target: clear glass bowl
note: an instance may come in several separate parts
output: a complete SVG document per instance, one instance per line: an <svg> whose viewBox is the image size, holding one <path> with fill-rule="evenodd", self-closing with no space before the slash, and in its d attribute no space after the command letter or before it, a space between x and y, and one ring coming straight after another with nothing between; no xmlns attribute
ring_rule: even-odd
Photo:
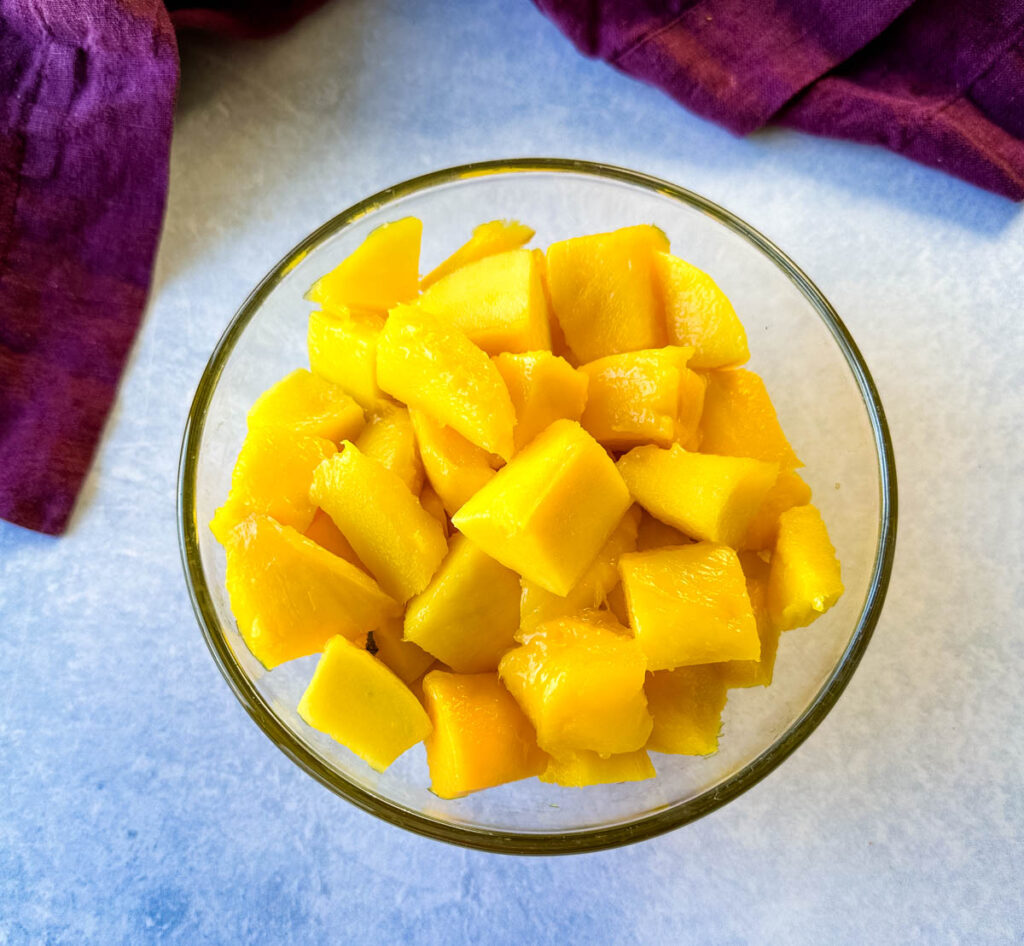
<svg viewBox="0 0 1024 946"><path fill-rule="evenodd" d="M896 529L896 485L891 444L877 392L856 345L831 306L803 272L764 236L725 210L690 191L632 171L580 161L525 159L476 164L428 174L378 193L339 214L307 237L263 279L230 322L201 379L184 433L179 479L179 533L187 584L203 634L224 677L257 724L297 765L350 802L394 824L434 838L492 851L545 854L594 850L648 838L696 819L736 797L775 768L812 732L838 698L861 658L879 615L890 574ZM712 274L733 302L747 328L752 355L750 367L763 375L841 556L846 593L838 605L811 627L783 634L772 687L730 691L718 753L706 758L655 755L656 780L575 790L528 780L447 802L431 795L422 745L408 752L383 775L374 772L346 749L304 723L295 710L317 658L298 660L268 673L249 653L237 632L225 590L223 552L205 526L227 493L233 463L244 436L246 410L260 393L290 370L307 364L305 338L309 305L302 296L314 280L350 253L377 225L411 214L424 220L423 271L431 269L485 219L516 218L537 229L536 246L572 236L652 221L668 234L675 252Z"/></svg>

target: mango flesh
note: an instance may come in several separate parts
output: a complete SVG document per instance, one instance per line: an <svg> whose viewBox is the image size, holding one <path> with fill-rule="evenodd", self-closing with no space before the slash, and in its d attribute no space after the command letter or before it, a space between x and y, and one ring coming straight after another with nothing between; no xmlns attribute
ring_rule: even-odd
<svg viewBox="0 0 1024 946"><path fill-rule="evenodd" d="M604 755L632 752L644 747L652 725L643 690L646 662L638 645L623 627L617 632L598 623L563 617L518 634L521 645L505 654L499 666L499 676L535 727L539 746L556 757L569 751L588 750Z"/></svg>
<svg viewBox="0 0 1024 946"><path fill-rule="evenodd" d="M675 443L669 450L650 445L636 447L618 460L617 467L633 498L653 516L694 538L737 546L777 478L778 468L776 464L738 457L714 456L702 453L690 453Z"/></svg>
<svg viewBox="0 0 1024 946"><path fill-rule="evenodd" d="M356 436L364 426L364 415L359 405L340 388L303 369L297 369L262 394L248 411L247 420L250 431L267 428L283 428L289 431L323 438L337 443Z"/></svg>
<svg viewBox="0 0 1024 946"><path fill-rule="evenodd" d="M413 643L403 639L403 621L399 618L385 620L375 629L369 632L364 647L385 664L404 682L408 683L422 676L427 669L434 663L434 658Z"/></svg>
<svg viewBox="0 0 1024 946"><path fill-rule="evenodd" d="M309 291L307 298L329 310L360 309L377 310L383 314L397 304L411 300L417 295L419 286L419 260L422 231L422 222L411 216L384 225L371 232L360 246L333 270L319 279Z"/></svg>
<svg viewBox="0 0 1024 946"><path fill-rule="evenodd" d="M575 422L560 419L552 424L491 478L453 517L454 526L495 559L546 590L566 596L597 555L630 504L629 493L613 463L600 445Z"/></svg>
<svg viewBox="0 0 1024 946"><path fill-rule="evenodd" d="M709 665L658 671L650 676L645 687L649 706L653 719L653 728L646 747L650 750L669 754L696 755L707 755L717 751L722 712L727 701L727 691L719 666Z"/></svg>
<svg viewBox="0 0 1024 946"><path fill-rule="evenodd" d="M441 524L423 508L398 475L364 454L352 443L345 443L340 453L320 465L314 473L311 497L329 515L373 576L396 601L404 602L425 588L447 552L447 544Z"/></svg>
<svg viewBox="0 0 1024 946"><path fill-rule="evenodd" d="M646 551L657 548L692 544L694 540L673 527L664 523L643 509L638 525L636 547L635 551Z"/></svg>
<svg viewBox="0 0 1024 946"><path fill-rule="evenodd" d="M324 510L317 507L312 520L303 533L304 536L338 557L342 558L364 571L369 572L358 557L351 545Z"/></svg>
<svg viewBox="0 0 1024 946"><path fill-rule="evenodd" d="M434 670L427 674L423 682L425 706L434 728L425 743L431 781L431 790L441 798L457 798L471 792L539 775L545 769L547 758L537 745L533 727L495 673L455 674Z"/></svg>
<svg viewBox="0 0 1024 946"><path fill-rule="evenodd" d="M519 625L520 584L518 576L482 551L462 534L452 538L450 551L426 589L409 602L405 615L404 637L460 673L474 673L496 669L502 655L514 645L513 637Z"/></svg>
<svg viewBox="0 0 1024 946"><path fill-rule="evenodd" d="M228 593L240 633L251 651L268 670L288 660L319 652L332 636L355 637L379 625L383 620L398 613L397 604L362 570L329 552L291 528L265 516L251 516L234 528L226 544Z"/></svg>
<svg viewBox="0 0 1024 946"><path fill-rule="evenodd" d="M564 360L548 351L533 351L525 353L503 353L493 359L508 389L514 408L517 421L514 433L515 450L520 450L556 420L563 418L578 421L583 413L587 398L588 378Z"/></svg>
<svg viewBox="0 0 1024 946"><path fill-rule="evenodd" d="M738 553L746 581L746 586L757 628L760 644L760 655L758 660L732 661L720 664L723 681L728 688L767 686L771 685L780 634L780 630L770 619L768 612L768 600L769 564L752 551Z"/></svg>
<svg viewBox="0 0 1024 946"><path fill-rule="evenodd" d="M315 311L310 314L307 336L307 348L311 370L316 375L341 388L365 409L373 407L383 395L376 383L376 344L385 319L378 313L344 310L339 312Z"/></svg>
<svg viewBox="0 0 1024 946"><path fill-rule="evenodd" d="M421 411L411 410L410 415L426 476L448 514L453 515L495 475L490 454L473 444L451 428L442 425Z"/></svg>
<svg viewBox="0 0 1024 946"><path fill-rule="evenodd" d="M420 494L423 485L424 472L411 419L405 408L387 401L381 401L367 416L366 425L354 442L358 449L365 455L374 459L399 476L413 494Z"/></svg>
<svg viewBox="0 0 1024 946"><path fill-rule="evenodd" d="M436 518L442 526L446 539L450 533L449 523L446 511L443 502L440 497L429 483L425 483L420 492L420 502L424 509Z"/></svg>
<svg viewBox="0 0 1024 946"><path fill-rule="evenodd" d="M690 364L696 368L716 368L744 363L750 358L745 330L728 298L707 274L685 261L666 252L655 253L655 269L665 313L669 339L672 344L694 347L694 354Z"/></svg>
<svg viewBox="0 0 1024 946"><path fill-rule="evenodd" d="M746 591L746 580L736 553L726 546L702 542L687 546L624 554L619 563L631 626L650 671L735 660L757 660L760 656L760 642L752 607Z"/></svg>
<svg viewBox="0 0 1024 946"><path fill-rule="evenodd" d="M843 592L839 562L819 510L812 504L792 508L780 514L775 548L772 555L768 591L768 608L772 623L782 631L808 625L835 604Z"/></svg>
<svg viewBox="0 0 1024 946"><path fill-rule="evenodd" d="M808 504L811 499L811 489L798 474L793 471L784 469L780 471L778 478L762 502L737 546L738 549L758 551L771 549L775 543L780 515L789 508Z"/></svg>
<svg viewBox="0 0 1024 946"><path fill-rule="evenodd" d="M568 753L558 758L550 757L545 770L540 773L540 781L568 787L580 788L592 785L634 782L654 778L656 773L647 751L642 750L603 757L594 752L582 751Z"/></svg>
<svg viewBox="0 0 1024 946"><path fill-rule="evenodd" d="M654 259L657 251L668 251L668 239L655 226L641 225L606 233L573 238L552 244L547 251L546 279L552 305L568 346L578 363L586 363L614 353L662 347L667 341L662 305L655 283Z"/></svg>
<svg viewBox="0 0 1024 946"><path fill-rule="evenodd" d="M701 424L707 385L706 376L687 367L680 372L680 401L676 440L687 450L694 451L699 449L702 437Z"/></svg>
<svg viewBox="0 0 1024 946"><path fill-rule="evenodd" d="M534 230L516 221L497 220L478 225L473 231L471 238L421 280L420 288L425 291L434 283L453 272L471 263L489 256L518 248L534 237Z"/></svg>
<svg viewBox="0 0 1024 946"><path fill-rule="evenodd" d="M450 427L477 446L504 459L510 458L514 450L513 433L515 414L508 392L500 375L488 356L461 332L429 314L408 305L392 310L378 341L377 354L377 381L382 390L414 409L429 415L437 422Z"/></svg>
<svg viewBox="0 0 1024 946"><path fill-rule="evenodd" d="M530 250L516 249L472 262L442 278L425 291L418 301L417 305L458 329L483 350L493 355L503 352L522 352L550 348L550 336L546 296L534 255Z"/></svg>
<svg viewBox="0 0 1024 946"><path fill-rule="evenodd" d="M781 469L793 469L803 465L787 440L763 381L758 375L745 369L709 372L701 424L701 452L721 455L749 457L778 464Z"/></svg>
<svg viewBox="0 0 1024 946"><path fill-rule="evenodd" d="M361 648L342 637L334 637L329 641L298 707L299 714L309 725L344 745L378 771L383 771L404 752L430 735L432 728L429 717L413 693L386 665Z"/></svg>

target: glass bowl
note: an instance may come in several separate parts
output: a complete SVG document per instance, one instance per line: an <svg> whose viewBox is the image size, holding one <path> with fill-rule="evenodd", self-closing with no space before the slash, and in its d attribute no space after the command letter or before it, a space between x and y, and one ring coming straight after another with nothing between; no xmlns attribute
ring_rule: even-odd
<svg viewBox="0 0 1024 946"><path fill-rule="evenodd" d="M724 209L681 187L632 171L578 160L526 159L489 162L441 170L389 188L345 210L308 236L261 281L230 322L202 376L185 429L179 473L179 535L188 590L209 649L235 695L271 740L305 771L351 803L396 825L441 840L498 852L549 854L601 849L647 838L689 822L732 800L779 765L818 725L848 683L878 620L891 569L896 529L896 485L891 444L878 394L857 347L830 304L799 268L764 236ZM475 224L495 218L516 218L536 229L535 245L638 223L655 223L667 233L674 251L710 273L729 296L748 330L752 368L764 376L786 432L806 465L805 472L841 559L846 592L839 604L811 627L783 634L772 687L730 691L718 753L705 758L654 755L658 778L638 783L570 789L527 780L446 802L431 794L422 745L410 750L385 773L376 773L349 751L301 721L296 709L317 657L303 658L268 672L249 654L236 629L225 590L224 555L206 525L228 492L232 466L244 436L246 411L260 393L293 368L306 365L305 332L310 305L302 299L311 283L355 248L375 226L411 214L424 221L422 264L424 273L468 237Z"/></svg>

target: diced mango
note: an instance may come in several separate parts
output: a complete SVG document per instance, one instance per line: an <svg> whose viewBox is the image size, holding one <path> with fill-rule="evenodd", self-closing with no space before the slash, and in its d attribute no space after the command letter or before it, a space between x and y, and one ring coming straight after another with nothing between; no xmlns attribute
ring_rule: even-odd
<svg viewBox="0 0 1024 946"><path fill-rule="evenodd" d="M653 443L665 447L691 434L680 425L680 413L684 394L681 380L692 349L672 346L628 352L606 356L582 366L578 369L589 378L586 406L581 421L582 426L603 445L614 450L624 450L640 444Z"/></svg>
<svg viewBox="0 0 1024 946"><path fill-rule="evenodd" d="M381 399L382 393L376 383L376 349L378 337L384 325L384 318L379 313L354 311L330 312L318 310L310 314L307 338L307 346L310 366L314 374L338 386L351 396L364 408L371 408Z"/></svg>
<svg viewBox="0 0 1024 946"><path fill-rule="evenodd" d="M454 674L436 670L428 673L423 682L425 705L434 728L426 743L427 759L431 780L431 790L441 798L456 798L472 792L538 775L543 771L548 757L538 748L533 727L495 673Z"/></svg>
<svg viewBox="0 0 1024 946"><path fill-rule="evenodd" d="M644 510L638 523L636 551L645 551L658 548L693 544L694 540L673 527L664 523Z"/></svg>
<svg viewBox="0 0 1024 946"><path fill-rule="evenodd" d="M247 418L249 430L265 428L285 428L294 432L323 438L337 443L356 436L364 426L364 415L359 405L339 387L304 369L297 369L262 394L249 410Z"/></svg>
<svg viewBox="0 0 1024 946"><path fill-rule="evenodd" d="M748 457L778 463L781 469L793 469L803 465L792 449L783 431L762 379L754 372L744 369L709 372L701 425L700 450L705 453Z"/></svg>
<svg viewBox="0 0 1024 946"><path fill-rule="evenodd" d="M668 251L668 241L663 232L651 225L640 225L605 233L579 237L554 243L548 248L546 278L553 308L569 347L578 362L585 363L614 353L660 347L667 343L662 306L655 284L654 261L656 251Z"/></svg>
<svg viewBox="0 0 1024 946"><path fill-rule="evenodd" d="M484 486L453 516L453 524L488 554L536 584L556 594L567 595L597 555L630 504L629 493L613 463L600 445L575 422L560 419L552 424L521 451Z"/></svg>
<svg viewBox="0 0 1024 946"><path fill-rule="evenodd" d="M619 584L618 559L625 552L635 550L640 509L633 505L627 511L587 570L566 596L555 595L527 579L523 579L520 603L520 626L530 627L558 617L573 615L586 610L600 608L613 588Z"/></svg>
<svg viewBox="0 0 1024 946"><path fill-rule="evenodd" d="M496 220L475 226L471 238L422 279L420 285L421 290L425 290L434 283L453 272L475 261L500 253L518 248L534 237L534 230L516 221Z"/></svg>
<svg viewBox="0 0 1024 946"><path fill-rule="evenodd" d="M430 735L432 728L428 715L414 694L385 664L343 637L335 637L329 641L298 707L299 715L310 725L344 745L378 771L383 771L401 754Z"/></svg>
<svg viewBox="0 0 1024 946"><path fill-rule="evenodd" d="M569 350L563 331L555 315L547 280L547 259L544 249L532 249L544 291L549 320L549 332L551 340L550 348L553 354L566 360L572 367L579 363Z"/></svg>
<svg viewBox="0 0 1024 946"><path fill-rule="evenodd" d="M551 757L546 767L539 777L542 782L557 784L566 787L582 788L590 785L634 782L654 778L656 773L646 750L642 750L603 757L594 752L580 751L567 753L558 758Z"/></svg>
<svg viewBox="0 0 1024 946"><path fill-rule="evenodd" d="M760 656L758 660L732 661L720 664L723 681L728 688L767 686L771 684L780 634L779 629L773 624L768 615L767 602L769 575L769 565L754 552L746 551L738 555L745 575L747 591L754 615L760 642Z"/></svg>
<svg viewBox="0 0 1024 946"><path fill-rule="evenodd" d="M423 411L441 424L449 426L483 450L508 460L514 449L513 433L515 414L507 389L497 369L488 357L461 332L432 315L410 306L401 306L392 311L378 341L377 360L378 385L386 392L414 409Z"/></svg>
<svg viewBox="0 0 1024 946"><path fill-rule="evenodd" d="M809 504L811 497L811 489L797 473L785 469L780 471L778 478L757 510L737 548L757 551L770 549L774 545L778 529L778 523L781 513L792 507Z"/></svg>
<svg viewBox="0 0 1024 946"><path fill-rule="evenodd" d="M428 481L423 486L420 492L420 502L424 509L436 518L442 526L446 539L450 533L449 522L443 502Z"/></svg>
<svg viewBox="0 0 1024 946"><path fill-rule="evenodd" d="M651 671L733 660L758 660L760 655L760 642L743 572L737 554L726 546L703 542L687 546L624 554L620 559L620 569L632 629Z"/></svg>
<svg viewBox="0 0 1024 946"><path fill-rule="evenodd" d="M686 450L697 451L701 442L701 431L700 424L702 416L707 384L706 376L687 367L680 373L680 403L676 439Z"/></svg>
<svg viewBox="0 0 1024 946"><path fill-rule="evenodd" d="M398 614L398 607L365 572L267 516L252 516L236 526L227 539L226 585L239 630L249 649L269 670L283 662L320 651L328 639L338 634L352 638L379 625L386 617Z"/></svg>
<svg viewBox="0 0 1024 946"><path fill-rule="evenodd" d="M728 457L689 452L676 444L666 450L653 445L636 447L618 461L617 467L633 498L655 517L695 538L735 546L744 535L751 521L777 477L778 465L740 457Z"/></svg>
<svg viewBox="0 0 1024 946"><path fill-rule="evenodd" d="M518 628L520 587L518 576L482 551L463 535L454 535L448 555L425 590L410 601L406 610L404 630L405 639L413 642L460 673L473 673L496 669L502 654L515 645L513 636Z"/></svg>
<svg viewBox="0 0 1024 946"><path fill-rule="evenodd" d="M644 697L645 659L636 641L622 628L619 633L597 623L562 617L517 635L523 644L505 654L499 666L499 676L536 728L539 747L556 756L575 750L590 750L604 755L631 752L644 747L652 725Z"/></svg>
<svg viewBox="0 0 1024 946"><path fill-rule="evenodd" d="M622 625L628 627L629 623L628 607L626 601L621 581L619 581L606 596L606 606L608 610L616 619Z"/></svg>
<svg viewBox="0 0 1024 946"><path fill-rule="evenodd" d="M340 453L320 465L314 474L311 496L318 505L325 510L351 544L356 553L387 593L401 603L425 589L447 551L447 544L441 524L424 509L399 476L365 455L351 443L345 443Z"/></svg>
<svg viewBox="0 0 1024 946"><path fill-rule="evenodd" d="M366 425L354 442L363 454L376 460L386 468L397 474L411 492L418 495L422 489L424 473L409 412L405 408L383 399L368 413Z"/></svg>
<svg viewBox="0 0 1024 946"><path fill-rule="evenodd" d="M819 511L814 505L792 507L780 515L776 542L771 561L768 596L769 615L776 627L785 630L808 625L835 604L843 592L840 564Z"/></svg>
<svg viewBox="0 0 1024 946"><path fill-rule="evenodd" d="M426 476L449 515L453 515L480 489L495 475L490 455L451 428L442 425L421 411L411 409L410 414Z"/></svg>
<svg viewBox="0 0 1024 946"><path fill-rule="evenodd" d="M484 258L463 267L437 281L419 299L417 305L458 329L483 350L493 355L503 352L523 352L550 348L550 336L546 298L534 254L529 250L517 249Z"/></svg>
<svg viewBox="0 0 1024 946"><path fill-rule="evenodd" d="M413 643L403 639L403 622L401 618L384 620L376 629L369 632L364 647L386 664L402 681L408 683L420 677L434 662L434 658Z"/></svg>
<svg viewBox="0 0 1024 946"><path fill-rule="evenodd" d="M363 570L368 571L348 541L324 510L318 507L310 524L303 534L308 538L335 555L342 558Z"/></svg>
<svg viewBox="0 0 1024 946"><path fill-rule="evenodd" d="M329 310L368 309L385 312L397 304L409 301L417 295L419 286L419 260L422 231L422 222L412 216L382 225L371 232L360 246L334 269L319 279L309 291L307 298Z"/></svg>
<svg viewBox="0 0 1024 946"><path fill-rule="evenodd" d="M503 353L493 359L508 389L515 410L517 421L514 433L515 449L520 450L536 436L556 420L563 418L578 421L583 413L587 398L587 377L564 360L548 351L535 351L524 353Z"/></svg>
<svg viewBox="0 0 1024 946"><path fill-rule="evenodd" d="M688 755L707 755L717 751L722 712L727 701L727 691L720 668L714 664L659 671L649 677L645 688L654 725L646 748L662 753Z"/></svg>
<svg viewBox="0 0 1024 946"><path fill-rule="evenodd" d="M655 269L664 307L669 339L672 344L691 346L696 350L690 364L696 368L716 368L744 363L750 358L745 330L730 301L709 275L670 253L656 253Z"/></svg>
<svg viewBox="0 0 1024 946"><path fill-rule="evenodd" d="M338 450L330 440L295 433L286 429L258 428L247 435L232 473L231 488L227 502L219 508L210 524L211 531L221 544L226 544L230 531L243 519L253 513L267 515L300 531L308 529L317 508L308 496L315 468L325 459L335 454Z"/></svg>

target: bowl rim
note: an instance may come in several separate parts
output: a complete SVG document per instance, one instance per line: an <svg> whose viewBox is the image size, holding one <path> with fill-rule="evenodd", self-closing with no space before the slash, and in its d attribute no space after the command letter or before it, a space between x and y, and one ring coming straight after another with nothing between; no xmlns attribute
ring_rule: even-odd
<svg viewBox="0 0 1024 946"><path fill-rule="evenodd" d="M528 157L482 161L441 169L406 180L371 195L339 213L304 238L259 283L232 318L213 351L201 377L186 421L179 461L177 497L178 538L185 578L195 614L213 659L238 700L269 739L306 773L356 806L392 824L424 836L470 848L499 853L545 855L602 850L651 838L700 818L746 792L781 764L820 724L847 685L863 655L877 623L889 583L895 549L897 514L897 489L893 448L884 411L873 379L854 340L830 303L803 271L781 249L752 226L714 202L687 189L639 171L587 160ZM801 292L831 332L855 379L871 424L879 470L880 494L879 539L867 594L855 629L839 661L808 706L775 742L719 784L690 799L624 823L569 832L516 832L449 823L400 806L343 778L290 732L240 667L226 641L202 569L195 504L196 468L207 411L225 364L241 334L269 294L312 249L358 219L412 194L468 179L519 173L570 174L624 183L682 202L730 229L766 256Z"/></svg>

